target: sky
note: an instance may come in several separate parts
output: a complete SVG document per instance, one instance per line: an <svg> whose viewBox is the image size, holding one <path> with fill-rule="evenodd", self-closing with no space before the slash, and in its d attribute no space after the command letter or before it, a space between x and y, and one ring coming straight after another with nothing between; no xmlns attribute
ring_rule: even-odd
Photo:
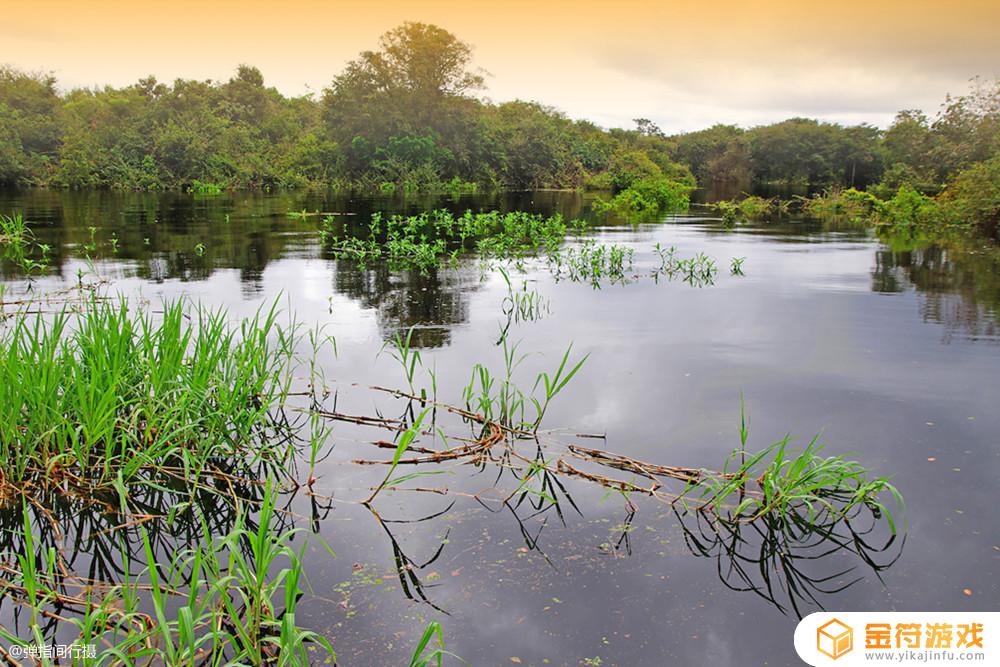
<svg viewBox="0 0 1000 667"><path fill-rule="evenodd" d="M422 21L442 26L473 46L475 64L489 73L483 96L494 101L531 99L604 126L631 126L633 117L649 117L667 132L691 131L722 122L748 127L800 115L851 124L865 122L886 127L899 109L921 109L934 114L947 93L961 94L969 90L969 79L977 75L989 80L1000 76L1000 1L810 1L673 1L415 0L405 1L271 0L177 0L168 3L143 0L4 0L0 23L0 64L55 73L62 88L102 85L128 85L149 74L168 82L176 78L227 80L240 62L258 66L268 83L288 95L320 93L347 62L363 50L376 48L379 35L405 21Z"/></svg>

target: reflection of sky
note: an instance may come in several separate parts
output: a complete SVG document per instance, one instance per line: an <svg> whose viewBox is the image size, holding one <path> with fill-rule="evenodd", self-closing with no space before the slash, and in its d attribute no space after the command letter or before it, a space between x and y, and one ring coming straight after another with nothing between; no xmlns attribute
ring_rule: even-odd
<svg viewBox="0 0 1000 667"><path fill-rule="evenodd" d="M536 265L524 277L550 301L551 312L538 322L513 325L510 336L527 356L518 374L527 389L539 370L553 371L570 341L575 355L592 354L583 370L550 407L548 426L609 435L606 448L642 459L676 465L718 467L737 442L740 395L745 396L754 450L791 433L807 439L820 430L831 454L848 451L879 474L890 473L908 501L909 535L902 559L885 574L885 589L865 570L866 582L825 600L831 609L989 609L997 598L994 503L998 473L996 435L1000 430L996 401L1000 362L995 344L958 337L943 344L941 324L923 321L919 292L872 293L875 242L856 235L737 230L723 235L717 227L687 220L684 224L601 229L601 240L633 245L639 281L627 286L558 282ZM793 621L753 595L726 591L716 579L715 563L689 555L670 517L659 518L660 507L640 503L632 557L616 559L596 549L623 515L620 498L605 499L574 483L584 520L569 512L565 529L551 516L543 540L555 567L517 550L523 545L516 523L462 499L451 514L428 525L397 525L397 537L416 561L428 559L451 526L442 559L429 568L439 578L431 596L454 614L444 620L449 648L476 664L506 664L513 655L532 665L547 657L558 665L601 654L607 664L781 664L790 662ZM385 356L377 358L387 324L377 308L336 290L338 266L319 258L319 250L304 241L288 256L267 263L256 291L244 291L238 270L217 270L203 281L143 283L128 262L101 263L100 273L124 277L114 289L156 300L184 294L244 315L277 299L307 327L321 323L338 341L338 356L324 355L325 376L342 388L353 382L402 386L401 371ZM372 655L398 655L428 608L405 604L391 582L391 550L376 521L354 505L340 504L322 529L339 559L314 558L309 579L324 603L310 603L305 619L341 638L345 664L368 664ZM480 283L474 262L446 281L462 305L461 317L443 323L451 331L446 346L423 351L425 367L435 366L442 399L456 404L476 362L500 371L502 355L495 345L506 287L495 273ZM717 285L701 288L650 278L656 244L676 245L682 258L704 251L719 263ZM319 485L343 501L354 499L374 472L338 465L358 454L345 444L333 456ZM383 586L363 589L351 600L360 612L349 619L331 606L341 600L333 585L352 576L355 561L390 575ZM398 493L378 499L385 518L411 518L446 505L443 499ZM363 392L342 396L341 410L371 414L392 404ZM404 304L420 304L420 286L395 285ZM729 259L744 256L745 277L728 276ZM467 470L436 482L460 487ZM76 264L66 264L64 275L75 276ZM409 628L400 640L391 637L400 627Z"/></svg>

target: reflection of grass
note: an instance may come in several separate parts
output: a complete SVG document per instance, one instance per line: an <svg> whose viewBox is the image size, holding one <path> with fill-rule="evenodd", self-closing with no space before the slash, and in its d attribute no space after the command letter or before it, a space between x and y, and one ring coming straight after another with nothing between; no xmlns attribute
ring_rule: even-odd
<svg viewBox="0 0 1000 667"><path fill-rule="evenodd" d="M163 558L157 556L144 523L132 530L141 542L145 563L132 562L123 554L121 582L113 585L95 581L76 593L74 579L60 576L60 556L54 548L37 551L32 537L35 530L25 504L22 534L24 554L17 554L18 571L8 571L4 590L29 610L28 635L11 633L0 626L0 636L16 646L46 645L56 626L75 631L78 648L93 647L94 659L73 664L164 664L175 665L236 664L256 665L273 664L277 655L283 664L308 666L313 649L320 646L332 659L334 650L326 638L297 626L296 609L303 587L303 545L297 552L290 543L298 530L280 530L275 524L276 487L269 482L252 523L246 511L238 512L235 525L227 534L213 539L205 517L201 517L202 535L195 543ZM58 616L47 611L55 606Z"/></svg>

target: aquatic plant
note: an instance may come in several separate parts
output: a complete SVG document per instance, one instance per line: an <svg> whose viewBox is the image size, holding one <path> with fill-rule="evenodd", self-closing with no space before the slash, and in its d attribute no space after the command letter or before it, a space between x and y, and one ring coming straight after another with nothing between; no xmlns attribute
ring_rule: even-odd
<svg viewBox="0 0 1000 667"><path fill-rule="evenodd" d="M34 234L20 213L15 213L9 217L0 213L0 256L16 265L23 273L28 275L47 266L49 246L42 244L36 244ZM34 256L36 249L40 254L40 258L36 260Z"/></svg>
<svg viewBox="0 0 1000 667"><path fill-rule="evenodd" d="M440 667L444 656L448 655L457 656L445 650L442 626L436 621L431 621L426 628L418 643L410 660L410 667L425 667L433 662ZM436 646L428 650L428 645L436 636Z"/></svg>
<svg viewBox="0 0 1000 667"><path fill-rule="evenodd" d="M0 245L9 246L25 245L34 238L21 213L15 213L10 216L0 214Z"/></svg>
<svg viewBox="0 0 1000 667"><path fill-rule="evenodd" d="M203 196L214 196L222 194L223 190L222 186L211 182L205 182L195 179L188 188L188 191L193 194Z"/></svg>
<svg viewBox="0 0 1000 667"><path fill-rule="evenodd" d="M501 266L497 267L507 287L507 294L502 301L501 310L507 318L507 325L504 329L505 333L512 322L514 323L539 320L551 311L549 303L537 289L528 289L527 281L523 281L520 289L515 290L512 284L509 272Z"/></svg>
<svg viewBox="0 0 1000 667"><path fill-rule="evenodd" d="M110 302L90 298L76 311L65 308L48 317L23 311L11 312L0 336L0 465L2 496L56 487L86 497L150 474L180 475L190 481L224 468L230 475L254 462L279 465L291 454L291 442L271 413L280 408L289 390L294 332L279 328L276 307L261 311L234 327L228 323L226 313L197 307L187 311L181 302L167 303L158 318L143 310L131 311L126 301Z"/></svg>
<svg viewBox="0 0 1000 667"><path fill-rule="evenodd" d="M730 271L731 275L738 276L744 275L743 267L746 257L732 257L730 263Z"/></svg>
<svg viewBox="0 0 1000 667"><path fill-rule="evenodd" d="M619 192L611 200L605 200L599 197L594 200L592 207L595 212L601 214L610 212L626 217L652 215L662 211L678 211L686 209L689 204L689 195L692 188L690 184L672 180L662 177L647 177L635 181Z"/></svg>
<svg viewBox="0 0 1000 667"><path fill-rule="evenodd" d="M550 257L549 262L557 276L561 274L561 270L564 265L570 280L588 282L596 288L600 286L602 280L607 279L612 283L624 284L631 281L631 272L633 268L634 249L620 244L602 244L593 239L588 239L577 245L569 248Z"/></svg>
<svg viewBox="0 0 1000 667"><path fill-rule="evenodd" d="M171 665L242 664L258 666L268 664L308 666L316 648L335 660L334 648L325 637L300 627L295 615L304 584L302 557L307 543L322 540L310 536L296 551L291 542L304 531L280 528L276 521L277 486L269 479L256 512L239 506L233 528L220 537L213 536L206 516L192 507L200 531L194 543L163 556L154 548L146 520L121 528L140 540L143 560L134 562L122 548L120 581L87 581L84 586L74 577L63 577L56 549L36 549L33 536L37 529L24 502L22 531L16 536L23 544L23 553L15 552L18 569L5 568L2 592L16 604L29 610L26 632L13 633L0 626L0 635L13 646L46 646L60 631L75 632L76 664L167 664ZM120 534L109 542L123 544L126 538Z"/></svg>
<svg viewBox="0 0 1000 667"><path fill-rule="evenodd" d="M792 448L792 437L786 437L747 458L745 435L741 435L742 445L727 461L720 476L703 476L697 485L701 506L736 521L754 521L765 515L775 516L780 521L792 522L797 515L812 525L841 521L859 506L868 507L878 517L884 517L893 533L897 531L896 515L905 513L904 499L886 477L869 478L869 471L859 463L841 456L821 456L824 448L816 435L802 450ZM896 503L893 511L882 498L883 493L889 495Z"/></svg>
<svg viewBox="0 0 1000 667"><path fill-rule="evenodd" d="M852 222L864 222L870 220L872 216L881 207L882 202L872 194L852 188L846 189L830 189L808 198L797 197L803 211L809 215L822 218L842 218Z"/></svg>
<svg viewBox="0 0 1000 667"><path fill-rule="evenodd" d="M547 217L520 212L502 213L497 212L475 213L468 211L459 217L444 209L411 216L372 214L365 239L352 235L338 240L332 226L324 226L323 239L330 241L329 249L337 257L353 259L362 263L383 260L395 269L414 268L426 273L448 259L455 259L461 252L476 250L483 258L508 259L551 250L561 244L566 227L559 215Z"/></svg>
<svg viewBox="0 0 1000 667"><path fill-rule="evenodd" d="M401 367L404 373L410 392L415 393L414 380L418 365L422 366L420 352L412 346L412 338L416 326L411 326L403 337L402 331L397 331L391 340L383 344L380 350L379 355L388 351Z"/></svg>
<svg viewBox="0 0 1000 667"><path fill-rule="evenodd" d="M589 354L585 355L571 367L567 369L567 365L572 349L571 343L565 352L557 369L551 376L546 372L541 373L537 376L533 392L541 384L544 389L543 399L539 400L532 396L531 400L536 409L537 415L532 429L537 432L545 415L551 401L573 378L589 358Z"/></svg>

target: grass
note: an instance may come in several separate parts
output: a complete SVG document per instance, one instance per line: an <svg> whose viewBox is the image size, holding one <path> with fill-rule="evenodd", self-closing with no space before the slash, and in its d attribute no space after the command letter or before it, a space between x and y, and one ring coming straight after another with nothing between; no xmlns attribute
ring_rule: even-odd
<svg viewBox="0 0 1000 667"><path fill-rule="evenodd" d="M13 311L0 334L0 404L5 408L0 418L0 471L3 475L2 498L31 489L41 492L56 487L84 496L114 490L154 472L181 476L193 483L204 475L224 472L229 475L259 463L279 466L292 455L290 442L273 417L288 392L293 360L291 334L277 326L277 309L263 310L235 327L228 324L226 312L194 308L186 310L181 302L167 303L160 317L146 311L131 312L126 301L111 302L88 300L77 312L66 308L50 316Z"/></svg>
<svg viewBox="0 0 1000 667"><path fill-rule="evenodd" d="M7 246L12 246L25 245L33 239L33 235L20 213L16 213L11 216L0 214L0 245Z"/></svg>
<svg viewBox="0 0 1000 667"><path fill-rule="evenodd" d="M51 249L47 244L36 244L34 234L20 213L15 213L10 216L0 214L0 257L11 262L20 269L22 273L28 275L45 268L48 264L48 254ZM35 258L37 252L38 259Z"/></svg>
<svg viewBox="0 0 1000 667"><path fill-rule="evenodd" d="M412 346L412 339L415 327L410 327L403 336L402 331L397 331L391 341L384 343L379 353L380 355L388 350L391 357L399 364L403 371L411 394L415 392L414 380L418 366L422 367L420 351Z"/></svg>
<svg viewBox="0 0 1000 667"><path fill-rule="evenodd" d="M903 498L887 477L870 478L867 469L859 463L842 456L825 456L817 435L802 449L792 448L792 438L787 437L748 457L745 450L747 428L745 418L741 425L741 448L728 460L721 476L706 476L699 486L701 504L719 515L741 522L753 522L765 516L776 517L779 521L789 523L799 519L812 526L839 523L860 507L867 507L878 517L884 517L894 535L897 531L897 517L906 512ZM894 502L887 504L883 498L886 494Z"/></svg>
<svg viewBox="0 0 1000 667"><path fill-rule="evenodd" d="M590 283L595 288L599 287L603 279L607 279L613 284L625 284L630 282L634 263L634 249L618 244L602 244L592 239L587 239L580 244L555 255L551 259L555 264L557 276L561 271L561 267L565 266L570 280Z"/></svg>
<svg viewBox="0 0 1000 667"><path fill-rule="evenodd" d="M570 363L572 344L568 346L554 373L542 372L537 373L531 392L527 392L521 389L515 378L515 373L527 356L519 352L520 343L510 344L506 335L502 334L500 344L503 360L503 374L499 375L492 372L486 364L478 363L473 366L469 383L463 391L463 399L468 410L479 414L488 422L494 421L504 428L516 431L529 431L537 433L552 401L578 373L589 357L585 355L574 363ZM535 415L529 420L527 410L529 406L534 407ZM543 390L541 396L535 396L540 386Z"/></svg>
<svg viewBox="0 0 1000 667"><path fill-rule="evenodd" d="M12 647L47 646L57 630L81 649L79 665L125 664L134 665L166 664L180 666L216 664L270 665L309 665L316 649L335 659L334 649L326 638L299 626L295 615L304 584L302 556L309 539L296 550L292 544L302 530L281 528L275 524L277 487L269 480L257 511L241 508L230 532L214 538L203 515L200 540L166 555L156 550L145 523L131 530L141 543L144 563L122 556L120 582L91 582L88 586L60 577L55 548L38 551L32 537L35 530L26 502L23 509L22 552L15 552L20 572L2 582L5 592L29 611L25 631L14 633L0 626L0 634ZM93 656L83 658L83 647L93 647Z"/></svg>

